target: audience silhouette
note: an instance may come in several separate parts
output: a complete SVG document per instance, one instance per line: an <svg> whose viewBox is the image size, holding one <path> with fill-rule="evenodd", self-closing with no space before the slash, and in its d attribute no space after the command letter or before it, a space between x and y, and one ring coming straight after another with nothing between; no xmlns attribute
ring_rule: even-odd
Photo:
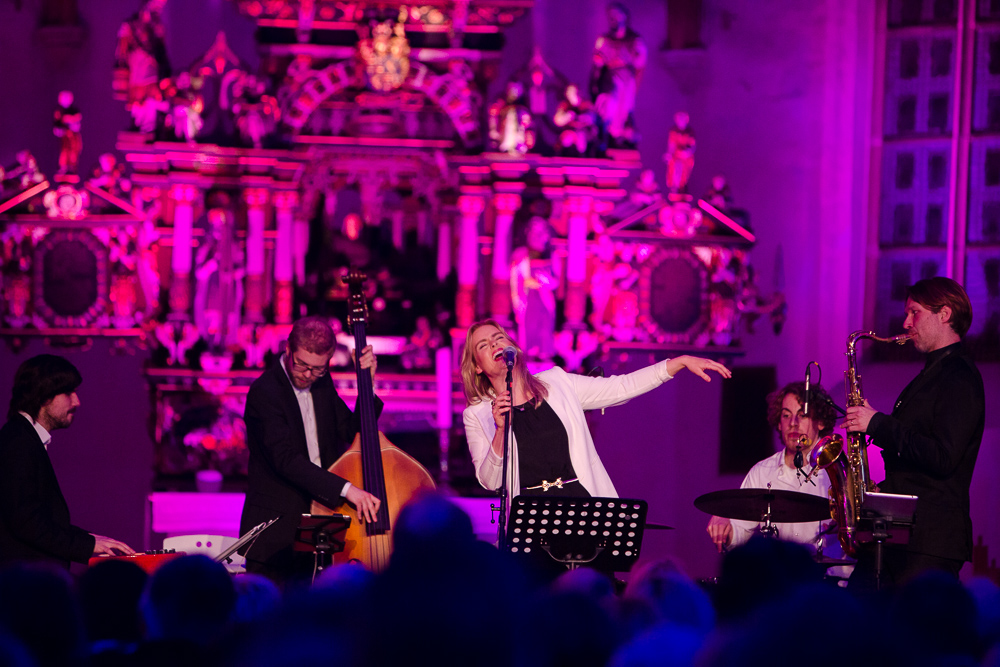
<svg viewBox="0 0 1000 667"><path fill-rule="evenodd" d="M0 571L0 667L156 667L163 665L262 667L346 664L367 667L414 664L497 667L657 667L800 664L843 667L845 663L916 667L939 665L1000 667L1000 586L980 578L965 585L941 573L927 573L896 589L861 597L827 580L801 545L755 538L725 555L717 582L697 584L670 560L641 563L624 583L585 567L552 577L525 569L530 565L476 539L468 516L443 496L429 493L403 508L394 527L394 551L387 571L376 574L352 564L326 568L311 585L278 586L259 575L230 575L223 566L202 555L177 557L150 576L128 561L110 560L87 570L75 581L64 571L37 565L14 565Z"/></svg>

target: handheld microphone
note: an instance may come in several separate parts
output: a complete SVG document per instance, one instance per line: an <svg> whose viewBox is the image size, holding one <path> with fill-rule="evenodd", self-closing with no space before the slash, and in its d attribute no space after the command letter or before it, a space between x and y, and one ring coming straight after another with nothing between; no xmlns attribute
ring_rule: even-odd
<svg viewBox="0 0 1000 667"><path fill-rule="evenodd" d="M507 367L509 368L513 368L517 354L516 349L512 346L508 346L503 349L502 356Z"/></svg>

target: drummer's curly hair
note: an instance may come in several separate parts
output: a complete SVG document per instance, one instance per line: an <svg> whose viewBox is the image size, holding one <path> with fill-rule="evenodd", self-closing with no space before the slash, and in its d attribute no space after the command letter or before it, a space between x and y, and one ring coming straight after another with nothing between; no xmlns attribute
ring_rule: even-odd
<svg viewBox="0 0 1000 667"><path fill-rule="evenodd" d="M823 437L832 433L837 417L833 402L828 393L820 385L811 385L810 390L810 397L809 406L810 416L819 426L819 436ZM797 397L800 403L805 403L805 383L800 381L787 384L780 389L768 394L767 399L768 406L767 413L768 424L777 431L781 417L782 404L786 395L791 394Z"/></svg>

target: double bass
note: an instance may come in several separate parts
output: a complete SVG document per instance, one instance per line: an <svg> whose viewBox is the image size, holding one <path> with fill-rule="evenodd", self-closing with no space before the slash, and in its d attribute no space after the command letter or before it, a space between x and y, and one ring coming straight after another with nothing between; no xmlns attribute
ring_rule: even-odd
<svg viewBox="0 0 1000 667"><path fill-rule="evenodd" d="M358 560L371 571L380 572L387 567L392 550L392 527L400 510L408 501L421 493L435 489L435 484L429 472L415 459L392 444L378 429L372 374L355 361L358 394L356 407L361 429L349 449L327 469L378 498L380 503L375 522L361 522L355 509L346 504L337 512L349 515L352 520L344 535L345 549L333 556L334 565ZM363 289L366 275L353 270L348 277L350 289L348 322L355 340L355 349L359 351L366 347L367 306ZM314 514L333 514L331 509L314 500L310 511Z"/></svg>

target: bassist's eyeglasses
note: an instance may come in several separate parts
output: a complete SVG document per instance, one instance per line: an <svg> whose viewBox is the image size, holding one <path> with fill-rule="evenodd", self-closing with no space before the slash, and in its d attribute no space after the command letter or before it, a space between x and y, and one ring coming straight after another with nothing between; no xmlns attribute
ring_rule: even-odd
<svg viewBox="0 0 1000 667"><path fill-rule="evenodd" d="M292 365L294 369L304 373L307 372L314 377L322 377L328 372L329 368L328 366L312 366L299 361L292 355Z"/></svg>

